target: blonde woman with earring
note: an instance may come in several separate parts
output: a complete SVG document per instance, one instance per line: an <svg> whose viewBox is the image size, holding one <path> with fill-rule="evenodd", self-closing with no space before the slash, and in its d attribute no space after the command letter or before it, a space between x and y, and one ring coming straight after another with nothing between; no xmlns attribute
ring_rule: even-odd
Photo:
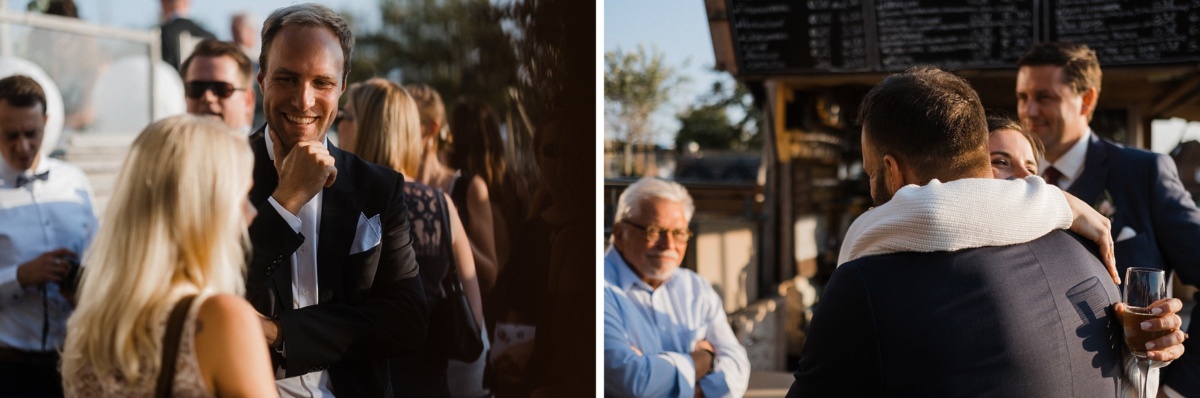
<svg viewBox="0 0 1200 398"><path fill-rule="evenodd" d="M450 302L445 296L442 283L453 266L475 320L481 328L484 323L478 275L466 231L449 196L442 191L411 179L418 171L421 159L421 133L417 105L402 87L386 79L374 78L350 86L339 126L340 140L349 146L344 148L368 161L390 167L404 175L406 202L414 236L414 248L432 319L447 313ZM440 339L448 338L450 331L438 330L432 323L425 346L412 356L391 360L390 365L393 388L398 395L428 397L471 397L488 395L482 386L483 358L487 350L486 337L484 348L476 361L465 366L460 362L450 360L441 349Z"/></svg>
<svg viewBox="0 0 1200 398"><path fill-rule="evenodd" d="M431 87L421 84L414 84L403 87L416 103L420 119L420 141L422 150L418 170L413 177L422 184L441 189L452 197L460 218L467 232L479 277L480 292L487 295L495 285L500 270L497 255L493 215L489 189L484 179L479 176L447 166L439 157L438 138L447 125L446 110L440 95Z"/></svg>
<svg viewBox="0 0 1200 398"><path fill-rule="evenodd" d="M241 297L247 248L246 228L257 213L248 201L253 159L245 134L233 132L215 119L184 115L165 119L149 125L135 140L123 166L95 242L85 256L78 308L70 320L61 364L66 396L150 397L161 384L171 385L166 395L181 397L239 396L277 397L267 347L256 311ZM167 334L167 318L178 308L183 324L177 336ZM175 351L175 360L165 363L162 351ZM175 374L160 378L162 371L173 368ZM178 345L163 345L176 336Z"/></svg>

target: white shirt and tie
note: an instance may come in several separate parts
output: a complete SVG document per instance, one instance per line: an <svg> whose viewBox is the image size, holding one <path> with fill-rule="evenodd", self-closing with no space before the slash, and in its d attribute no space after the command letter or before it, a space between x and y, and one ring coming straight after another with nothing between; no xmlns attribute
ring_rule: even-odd
<svg viewBox="0 0 1200 398"><path fill-rule="evenodd" d="M1045 159L1044 155L1039 157L1039 175L1043 176L1046 181L1057 186L1064 191L1068 190L1071 186L1083 173L1086 160L1088 145L1090 142L1090 136L1094 133L1088 128L1075 144L1055 162L1052 164ZM1047 172L1051 168L1057 170L1060 175L1055 181L1051 181L1051 174Z"/></svg>
<svg viewBox="0 0 1200 398"><path fill-rule="evenodd" d="M267 200L295 232L302 234L305 238L302 244L291 256L293 310L318 304L318 271L317 253L320 224L321 205L323 200L323 189L302 207L298 215L293 215L272 197ZM319 371L276 381L280 395L286 397L333 397L328 371ZM264 134L268 155L271 160L275 160L274 146L268 126ZM282 352L286 358L286 342ZM277 375L284 371L280 368ZM327 148L330 141L326 140Z"/></svg>
<svg viewBox="0 0 1200 398"><path fill-rule="evenodd" d="M82 256L93 237L98 224L93 209L92 191L86 175L76 167L56 159L42 157L34 170L15 171L6 162L0 161L0 347L30 352L48 352L61 348L65 336L66 322L73 308L61 294L57 283L48 283L43 286L21 286L17 280L17 270L19 266L47 252L60 248L66 248Z"/></svg>

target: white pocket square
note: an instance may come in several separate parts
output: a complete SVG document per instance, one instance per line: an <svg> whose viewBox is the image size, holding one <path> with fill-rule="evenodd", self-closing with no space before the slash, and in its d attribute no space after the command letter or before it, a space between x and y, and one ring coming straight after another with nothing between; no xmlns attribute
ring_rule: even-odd
<svg viewBox="0 0 1200 398"><path fill-rule="evenodd" d="M1136 236L1138 234L1131 228L1125 225L1122 229L1116 238L1114 243L1119 242L1130 239Z"/></svg>
<svg viewBox="0 0 1200 398"><path fill-rule="evenodd" d="M364 252L379 245L381 241L381 229L379 215L377 214L368 219L364 214L360 213L353 242L351 248L350 255Z"/></svg>

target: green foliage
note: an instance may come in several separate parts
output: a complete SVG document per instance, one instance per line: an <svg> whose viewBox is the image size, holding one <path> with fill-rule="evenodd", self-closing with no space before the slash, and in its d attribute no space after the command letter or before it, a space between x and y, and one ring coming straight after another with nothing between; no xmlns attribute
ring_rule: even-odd
<svg viewBox="0 0 1200 398"><path fill-rule="evenodd" d="M632 174L632 146L649 143L654 136L650 118L654 111L668 101L670 97L686 79L665 63L664 54L654 48L648 53L644 47L639 45L635 52L626 52L619 48L605 53L605 66L604 89L606 121L616 140L626 143L623 169L626 175Z"/></svg>
<svg viewBox="0 0 1200 398"><path fill-rule="evenodd" d="M741 150L760 149L762 145L762 138L759 132L757 121L761 119L762 113L755 103L746 86L742 82L732 81L733 88L727 88L730 79L715 81L710 91L698 98L697 104L678 114L681 126L675 140L676 150L686 150L690 143L696 143L700 149L711 150ZM735 110L743 116L736 123L731 121L729 115L729 110Z"/></svg>
<svg viewBox="0 0 1200 398"><path fill-rule="evenodd" d="M450 113L457 98L462 95L471 95L482 99L501 112L508 110L508 89L515 81L517 61L512 50L511 39L501 26L499 12L486 0L380 0L380 11L383 24L379 31L359 34L352 63L351 81L361 81L374 76L387 76L395 70L400 70L401 83L425 83L439 90Z"/></svg>

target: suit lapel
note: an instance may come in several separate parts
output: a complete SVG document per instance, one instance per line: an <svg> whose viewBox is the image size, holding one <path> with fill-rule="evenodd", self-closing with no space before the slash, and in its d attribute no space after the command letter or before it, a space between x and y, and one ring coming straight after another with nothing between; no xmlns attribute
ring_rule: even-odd
<svg viewBox="0 0 1200 398"><path fill-rule="evenodd" d="M321 207L321 215L318 246L318 294L320 303L332 299L335 288L339 288L352 241L356 233L357 223L361 207L354 193L354 185L347 167L348 153L330 145L329 150L334 159L338 174L333 186L325 189Z"/></svg>
<svg viewBox="0 0 1200 398"><path fill-rule="evenodd" d="M1095 206L1098 199L1103 192L1109 175L1108 154L1104 144L1094 132L1089 137L1084 169L1079 178L1071 187L1068 192L1090 205Z"/></svg>
<svg viewBox="0 0 1200 398"><path fill-rule="evenodd" d="M250 194L251 203L257 206L267 201L278 185L278 175L276 170L267 150L264 136L265 130L265 125L250 136L250 141L255 160L253 177L254 181ZM291 310L293 305L292 286L292 267L291 256L286 256L285 265L280 267L271 275L271 280L276 297L277 311Z"/></svg>

